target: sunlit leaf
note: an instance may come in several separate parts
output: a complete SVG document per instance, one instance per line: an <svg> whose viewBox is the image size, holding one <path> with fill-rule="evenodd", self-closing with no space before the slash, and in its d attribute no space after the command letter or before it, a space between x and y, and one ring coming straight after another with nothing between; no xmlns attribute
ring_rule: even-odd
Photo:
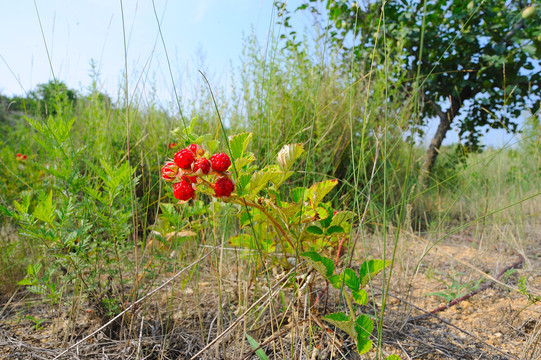
<svg viewBox="0 0 541 360"><path fill-rule="evenodd" d="M301 257L305 258L309 264L315 268L319 273L326 277L328 277L332 275L334 271L334 264L332 260L323 256L316 252L306 252L302 254L301 253Z"/></svg>

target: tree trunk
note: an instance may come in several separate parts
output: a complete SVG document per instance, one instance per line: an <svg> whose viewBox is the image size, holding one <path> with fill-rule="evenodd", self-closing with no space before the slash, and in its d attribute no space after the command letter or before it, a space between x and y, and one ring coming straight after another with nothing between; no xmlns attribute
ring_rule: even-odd
<svg viewBox="0 0 541 360"><path fill-rule="evenodd" d="M459 97L454 97L450 96L451 107L445 112L442 111L440 106L430 100L430 102L438 116L440 120L438 128L427 150L419 178L419 184L423 190L427 187L429 178L432 171L442 143L455 117L458 113L462 105L463 101L473 96L471 87L467 86L462 89Z"/></svg>

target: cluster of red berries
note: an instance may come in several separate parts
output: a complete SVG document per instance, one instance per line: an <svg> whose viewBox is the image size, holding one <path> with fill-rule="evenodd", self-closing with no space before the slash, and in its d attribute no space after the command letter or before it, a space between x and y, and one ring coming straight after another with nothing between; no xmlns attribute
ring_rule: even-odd
<svg viewBox="0 0 541 360"><path fill-rule="evenodd" d="M18 153L16 155L17 161L25 161L27 160L27 156L26 154L22 154Z"/></svg>
<svg viewBox="0 0 541 360"><path fill-rule="evenodd" d="M161 170L161 175L164 180L173 184L174 197L181 201L186 201L196 198L196 192L198 184L203 184L212 186L216 197L223 198L230 197L235 188L235 184L230 177L230 173L227 171L231 164L231 161L228 155L224 153L216 153L209 158L205 157L205 151L200 145L192 144L186 148L182 149L175 154L174 159L167 161ZM214 183L206 181L203 177L211 174L215 180Z"/></svg>

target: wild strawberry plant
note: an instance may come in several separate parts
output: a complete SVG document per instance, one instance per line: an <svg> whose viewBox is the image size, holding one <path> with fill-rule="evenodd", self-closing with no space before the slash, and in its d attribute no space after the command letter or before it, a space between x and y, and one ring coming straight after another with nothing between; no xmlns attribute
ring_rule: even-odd
<svg viewBox="0 0 541 360"><path fill-rule="evenodd" d="M322 181L307 187L296 187L288 192L280 187L295 173L291 170L295 162L304 153L303 144L286 144L278 153L275 163L260 168L254 165L255 157L248 149L252 133L242 133L231 136L227 145L229 156L225 151L215 152L219 145L216 140L205 141L208 137L197 137L192 134L193 123L181 132L177 129L175 133L182 136L187 146L174 154L173 158L166 161L161 170L162 178L172 185L174 197L182 204L196 199L199 193L206 194L222 201L237 204L240 233L229 240L232 245L257 250L287 268L303 259L310 265L307 273L315 269L334 287L343 291L350 314L338 312L327 315L324 319L349 334L356 341L358 352L362 354L371 349L373 345L371 338L374 325L372 318L364 313L357 316L357 305L367 305L368 294L365 288L371 279L390 264L382 260L371 260L363 262L358 273L348 267L338 274L335 268L335 262L322 254L329 254L335 250L340 256L340 247L349 236L351 228L352 211L336 211L330 202L323 201L338 183L335 179Z"/></svg>

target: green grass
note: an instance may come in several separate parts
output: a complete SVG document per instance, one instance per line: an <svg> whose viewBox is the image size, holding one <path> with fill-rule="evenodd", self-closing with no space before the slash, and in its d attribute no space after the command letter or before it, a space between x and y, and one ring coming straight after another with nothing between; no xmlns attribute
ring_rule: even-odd
<svg viewBox="0 0 541 360"><path fill-rule="evenodd" d="M453 148L441 151L429 190L422 192L417 183L423 149L406 138L410 118L414 115L416 97L400 88L400 81L390 81L383 69L375 68L369 73L344 73L336 56L319 43L300 52L281 48L278 39L271 39L269 47L264 50L253 37L247 37L243 63L233 78L241 79L229 89L214 88L215 100L206 89L192 103L180 103L180 109L165 109L128 93L129 102L115 103L97 89L97 74L86 91L78 94L76 103L66 102L58 96L40 101L33 113L4 112L0 116L0 203L2 207L0 241L0 291L9 295L16 289L38 294L45 304L70 315L70 323L75 325L84 307L95 309L101 323L105 323L182 268L208 254L208 258L192 267L154 302L143 302L140 312L146 318L160 319L164 346L183 320L202 346L218 336L242 313L250 309L233 333L239 342L228 340L212 351L223 354L229 346L243 354L269 336L280 338L280 332L288 323L311 321L301 306L307 302L306 287L296 293L295 286L281 289L278 296L251 308L267 291L271 291L289 269L262 259L250 251L233 248L227 240L240 233L236 216L240 208L203 197L189 204L176 206L170 188L160 178L160 168L165 159L174 155L167 144L183 140L170 134L172 129L182 127L181 112L188 120L196 117L194 133L209 133L225 147L225 136L246 131L253 133L252 150L260 167L275 163L275 156L284 144L302 143L307 151L295 166L295 173L282 187L285 200L291 189L330 179L339 179L339 186L327 198L337 210L352 210L356 216L342 265L355 265L367 258L381 257L392 262L391 267L383 272L383 279L371 279L383 289L384 299L378 300L374 291L369 295L373 305L369 311L377 320L376 348L381 349L387 290L408 281L402 274L417 268L423 259L404 259L400 250L407 246L402 230L421 235L432 234L442 243L448 235L471 225L481 238L510 224L519 235L526 221L539 214L540 164L539 124L531 121L517 145L459 158ZM283 340L265 349L265 355L285 357L312 349L318 340L317 325L292 332L292 341ZM107 335L117 339L136 338L143 320L132 312L111 325ZM506 243L507 247L524 253L524 239ZM61 336L73 345L69 327L63 327ZM29 155L26 162L16 161L17 152ZM344 306L341 296L334 294L337 308ZM42 112L47 101L56 111ZM212 310L197 304L206 302L217 307ZM17 285L24 278L28 286L24 289ZM194 297L194 301L184 300L182 293ZM225 129L220 126L219 115L223 118ZM28 266L41 271L34 275ZM58 84L49 83L52 91Z"/></svg>

